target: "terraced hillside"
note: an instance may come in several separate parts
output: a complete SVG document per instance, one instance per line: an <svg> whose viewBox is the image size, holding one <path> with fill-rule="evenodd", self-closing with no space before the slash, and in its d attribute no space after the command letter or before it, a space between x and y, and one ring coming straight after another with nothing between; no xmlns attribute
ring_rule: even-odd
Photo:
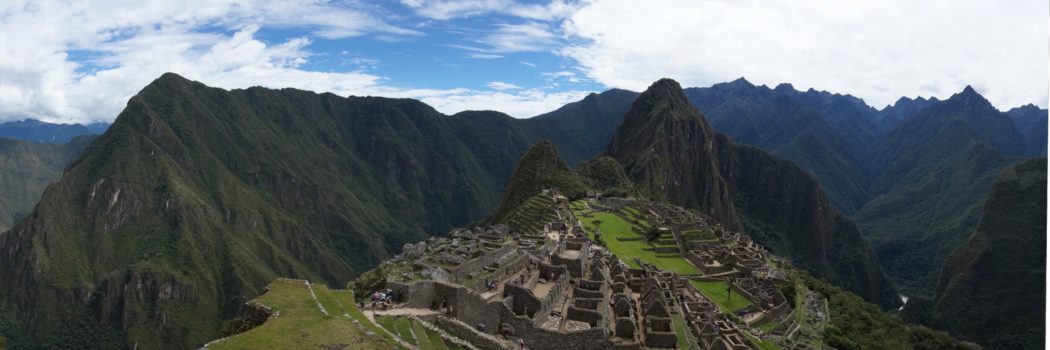
<svg viewBox="0 0 1050 350"><path fill-rule="evenodd" d="M538 235L542 234L544 224L555 221L560 221L559 207L554 205L556 201L549 195L538 194L529 198L528 200L516 209L504 220L511 229L526 235Z"/></svg>
<svg viewBox="0 0 1050 350"><path fill-rule="evenodd" d="M321 284L312 284L305 280L279 279L270 283L266 288L266 293L248 303L251 309L266 316L265 322L244 332L206 344L205 349L227 350L240 349L294 349L319 348L332 350L369 349L392 349L398 346L393 337L381 330L365 316L356 306L352 292L348 290L332 290Z"/></svg>

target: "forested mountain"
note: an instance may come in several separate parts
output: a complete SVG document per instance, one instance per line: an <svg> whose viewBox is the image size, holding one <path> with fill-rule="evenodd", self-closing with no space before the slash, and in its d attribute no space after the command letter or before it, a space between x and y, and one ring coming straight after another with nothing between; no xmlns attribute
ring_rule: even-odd
<svg viewBox="0 0 1050 350"><path fill-rule="evenodd" d="M1026 161L1007 168L999 175L981 210L980 220L968 241L950 255L940 275L935 296L932 300L919 300L914 304L909 303L904 313L910 318L948 331L961 338L976 341L987 349L1044 349L1045 334L1046 220L1047 163L1045 157Z"/></svg>
<svg viewBox="0 0 1050 350"><path fill-rule="evenodd" d="M77 124L57 124L44 122L32 119L0 123L0 138L8 138L43 143L52 143L61 144L69 142L77 136L97 134L104 132L109 125L108 123L92 123L87 125Z"/></svg>
<svg viewBox="0 0 1050 350"><path fill-rule="evenodd" d="M216 335L225 321L274 277L302 277L339 286L408 243L485 216L496 204L517 159L543 132L497 112L467 112L448 117L415 100L362 97L347 98L290 89L274 90L258 88L225 92L167 73L134 96L116 121L44 195L33 214L0 238L2 295L27 331L25 341L55 347L105 347L184 348L197 346ZM548 123L572 122L572 115Z"/></svg>
<svg viewBox="0 0 1050 350"><path fill-rule="evenodd" d="M887 272L909 294L929 294L934 286L935 277L945 257L962 243L977 221L980 204L998 171L1024 154L1035 155L1046 149L1046 111L1028 105L1002 114L970 87L946 100L902 98L881 111L874 110L855 97L811 90L798 91L786 83L772 89L739 80L710 87L685 89L687 96L710 121L713 128L730 136L734 141L755 146L795 163L817 179L835 207L853 217L871 242Z"/></svg>
<svg viewBox="0 0 1050 350"><path fill-rule="evenodd" d="M1006 112L1008 116L1012 119L1019 134L1025 145L1025 156L1047 156L1048 109L1041 109L1031 104L1023 106L1014 108Z"/></svg>
<svg viewBox="0 0 1050 350"><path fill-rule="evenodd" d="M831 102L836 96L811 91L806 93L796 91L783 84L775 90L762 86L755 86L742 78L729 83L717 84L708 88L689 88L684 90L689 99L709 120L714 129L729 136L736 142L755 146L795 163L810 172L818 179L834 205L847 214L857 211L863 204L866 192L863 179L866 167L862 145L873 143L871 132L867 127L846 127L840 122L838 127L832 125L829 117L813 106L828 109L835 107L856 111L867 111L856 106L853 101ZM837 128L855 132L863 137L854 142Z"/></svg>
<svg viewBox="0 0 1050 350"><path fill-rule="evenodd" d="M988 192L998 171L1017 160L1011 156L1021 155L1024 147L1009 118L995 108L971 88L967 89L925 109L887 135L887 140L875 150L872 163L878 164L872 174L869 191L872 199L854 217L868 236L888 271L901 285L921 292L934 287L937 272L948 255L962 244L979 219L981 202Z"/></svg>
<svg viewBox="0 0 1050 350"><path fill-rule="evenodd" d="M5 230L30 213L42 194L47 185L59 179L67 164L77 157L95 136L80 136L65 144L46 144L12 139L0 138L0 195L0 231Z"/></svg>

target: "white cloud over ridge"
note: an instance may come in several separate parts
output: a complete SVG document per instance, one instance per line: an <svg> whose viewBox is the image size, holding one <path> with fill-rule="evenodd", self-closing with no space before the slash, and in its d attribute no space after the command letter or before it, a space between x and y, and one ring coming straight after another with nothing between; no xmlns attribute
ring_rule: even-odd
<svg viewBox="0 0 1050 350"><path fill-rule="evenodd" d="M387 86L384 76L358 70L339 72L312 71L301 67L314 54L306 48L313 42L310 37L294 38L279 43L266 43L256 37L260 27L305 29L312 38L341 38L365 35L419 36L423 33L386 23L364 8L337 6L324 1L186 0L149 1L114 0L70 3L46 0L0 2L0 121L29 118L53 122L76 122L111 121L137 91L164 72L175 72L187 78L226 89L259 86L278 88L287 87L346 95L369 95L423 98L443 112L452 113L465 109L486 109L514 102L512 116L526 117L542 113L568 102L565 98L583 93L549 93L535 90L495 91L461 89L435 90L406 89Z"/></svg>
<svg viewBox="0 0 1050 350"><path fill-rule="evenodd" d="M907 2L827 1L691 0L592 0L586 1L554 0L528 4L510 0L402 0L404 13L391 13L384 7L354 0L98 0L92 1L0 0L0 121L27 118L56 122L111 121L131 96L162 73L171 72L221 88L288 87L347 95L367 95L418 98L447 114L469 109L497 109L517 117L535 116L582 98L587 92L571 90L577 83L640 90L660 77L672 77L686 86L706 86L743 76L758 84L792 83L797 87L852 94L879 108L903 95L947 97L970 83L1002 110L1031 102L1046 107L1048 71L1046 13L1050 12L1046 0L992 2L975 0ZM382 75L381 61L359 58L351 70L323 71L307 68L317 54L310 46L320 40L363 37L386 41L413 40L428 37L427 26L404 27L389 21L414 15L428 23L490 15L502 16L463 33L467 45L443 45L466 50L464 58L480 63L536 67L540 88L525 81L497 82L511 77L486 77L476 88L410 89ZM263 29L294 29L303 36L275 41L263 41ZM521 54L551 52L562 60L556 67Z"/></svg>
<svg viewBox="0 0 1050 350"><path fill-rule="evenodd" d="M630 0L591 1L564 21L564 33L582 42L563 48L561 53L578 62L585 74L609 87L639 90L662 76L679 80L685 86L706 86L744 76L752 82L773 85L786 81L798 87L853 94L880 108L902 96L948 96L971 84L1001 110L1031 102L1046 107L1048 70L1046 0L1001 1L962 0L944 1L827 1L815 0L781 1L738 0L727 1L654 0L643 3Z"/></svg>

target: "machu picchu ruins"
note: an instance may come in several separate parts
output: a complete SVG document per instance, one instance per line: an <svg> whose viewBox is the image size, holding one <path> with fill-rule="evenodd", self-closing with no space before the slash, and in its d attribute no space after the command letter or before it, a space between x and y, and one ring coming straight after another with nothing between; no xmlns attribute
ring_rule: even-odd
<svg viewBox="0 0 1050 350"><path fill-rule="evenodd" d="M787 261L772 255L748 236L722 228L721 224L695 211L638 199L590 197L571 201L553 188L532 197L502 222L452 230L448 235L404 246L401 254L383 263L369 281L363 278L356 283L357 293L383 291L390 301L361 305L365 315L387 319L408 314L415 321L440 330L479 349L552 349L813 349L827 320L826 303L819 294L807 290Z"/></svg>

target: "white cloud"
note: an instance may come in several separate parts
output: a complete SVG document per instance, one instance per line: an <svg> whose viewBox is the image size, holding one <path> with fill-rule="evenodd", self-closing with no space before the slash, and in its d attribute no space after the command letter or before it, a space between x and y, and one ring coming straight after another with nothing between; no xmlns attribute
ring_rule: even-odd
<svg viewBox="0 0 1050 350"><path fill-rule="evenodd" d="M558 0L551 1L545 5L533 4L523 4L513 0L401 0L403 4L415 11L418 15L439 20L446 20L495 13L536 20L552 20L564 17L573 12L576 6L575 2L569 2Z"/></svg>
<svg viewBox="0 0 1050 350"><path fill-rule="evenodd" d="M495 81L486 84L489 88L500 91L511 90L518 90L523 88L519 86L511 83Z"/></svg>
<svg viewBox="0 0 1050 350"><path fill-rule="evenodd" d="M32 1L7 1L0 3L0 120L35 118L49 121L80 122L111 120L137 90L164 72L173 71L215 86L234 88L261 85L280 87L288 86L321 91L365 93L380 82L381 77L357 72L330 73L305 71L299 68L312 55L304 49L311 41L307 38L295 38L282 43L267 44L254 38L259 26L302 27L319 37L330 38L376 33L386 35L419 35L414 31L398 28L357 10L309 0L294 2L231 0L216 1L198 0L138 1L122 0L75 2L36 0ZM86 67L70 55L91 54L94 67ZM233 34L224 34L220 31L200 32L202 27L231 29Z"/></svg>
<svg viewBox="0 0 1050 350"><path fill-rule="evenodd" d="M561 53L577 62L586 75L608 86L639 90L661 77L672 77L687 86L705 86L745 76L752 82L767 84L790 82L801 88L813 88L858 95L874 106L882 106L904 95L946 97L970 83L1001 109L1033 102L1046 107L1048 66L1046 15L1049 11L1046 0L1032 0L1001 2L975 0L929 1L775 1L741 0L726 1L654 0L641 5L635 0L590 1L563 23L564 33L582 42L562 49Z"/></svg>
<svg viewBox="0 0 1050 350"><path fill-rule="evenodd" d="M468 55L464 57L466 58L475 59L496 59L503 58L504 56L496 54L477 53L473 53Z"/></svg>
<svg viewBox="0 0 1050 350"><path fill-rule="evenodd" d="M529 52L553 50L560 42L559 37L545 24L538 22L530 22L519 24L500 24L495 31L487 34L478 41L487 46L487 50L493 52L505 53L514 52Z"/></svg>
<svg viewBox="0 0 1050 350"><path fill-rule="evenodd" d="M417 92L406 92L413 97L418 98L441 112L449 114L466 110L496 110L518 118L531 117L554 110L568 103L578 101L586 96L590 92L584 91L573 91L551 92L540 89L525 89L512 91L479 91L467 90L445 91L432 91L428 96Z"/></svg>

